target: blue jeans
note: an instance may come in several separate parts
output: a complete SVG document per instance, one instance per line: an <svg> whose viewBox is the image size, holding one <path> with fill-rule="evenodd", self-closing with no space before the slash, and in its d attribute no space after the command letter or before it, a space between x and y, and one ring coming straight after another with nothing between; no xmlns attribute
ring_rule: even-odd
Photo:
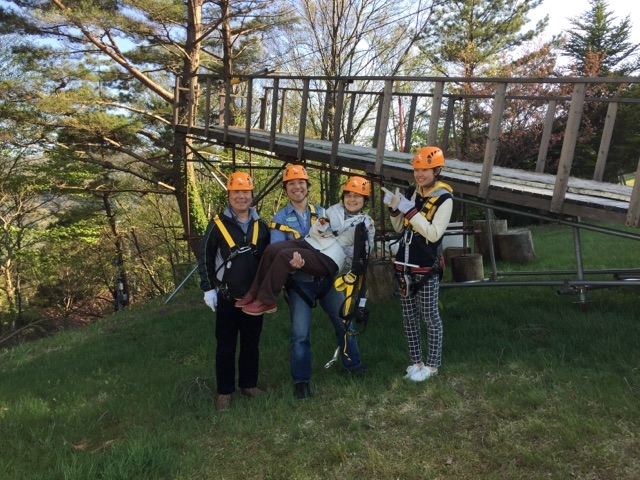
<svg viewBox="0 0 640 480"><path fill-rule="evenodd" d="M347 335L347 341L346 356L344 352L344 325L338 313L344 299L343 293L336 291L333 285L333 278L315 278L302 272L294 273L293 279L299 287L311 300L315 299L315 294L323 291L326 287L327 282L331 282L331 287L326 294L319 301L320 305L327 314L334 328L337 345L340 349L341 359L344 367L348 369L360 365L360 356L356 336ZM287 291L291 323L290 346L290 360L293 383L303 382L308 383L311 377L312 364L311 351L311 308L299 294L290 287ZM353 331L351 325L349 330Z"/></svg>

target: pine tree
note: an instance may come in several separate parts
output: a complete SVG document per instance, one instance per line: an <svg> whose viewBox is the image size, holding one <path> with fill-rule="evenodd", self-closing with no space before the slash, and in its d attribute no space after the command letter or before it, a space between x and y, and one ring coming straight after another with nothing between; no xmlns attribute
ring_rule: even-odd
<svg viewBox="0 0 640 480"><path fill-rule="evenodd" d="M563 54L572 60L571 68L573 72L584 76L595 77L606 77L610 76L623 77L636 74L640 68L638 52L640 47L640 43L632 43L630 39L632 30L632 25L629 15L623 18L619 23L605 0L590 0L591 8L579 16L571 19L572 28L568 33L568 39L562 50Z"/></svg>

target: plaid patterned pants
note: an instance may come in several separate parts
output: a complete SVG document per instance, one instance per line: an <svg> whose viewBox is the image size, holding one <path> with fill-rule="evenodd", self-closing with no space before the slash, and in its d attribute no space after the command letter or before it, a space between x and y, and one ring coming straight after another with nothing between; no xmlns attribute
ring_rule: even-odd
<svg viewBox="0 0 640 480"><path fill-rule="evenodd" d="M441 365L442 343L443 327L438 307L439 291L439 280L438 275L429 275L429 279L418 291L415 295L401 298L404 331L408 346L410 358L413 363L423 362L420 325L420 317L422 316L427 328L428 352L425 365L437 368ZM415 281L418 282L422 279L423 275L415 275Z"/></svg>

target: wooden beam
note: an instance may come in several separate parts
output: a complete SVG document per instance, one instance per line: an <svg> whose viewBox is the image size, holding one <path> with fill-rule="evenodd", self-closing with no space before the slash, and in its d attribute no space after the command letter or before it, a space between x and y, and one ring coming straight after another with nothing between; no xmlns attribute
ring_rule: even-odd
<svg viewBox="0 0 640 480"><path fill-rule="evenodd" d="M496 88L493 107L493 111L488 134L487 142L485 148L485 153L480 183L479 185L478 196L482 198L488 198L489 189L494 162L501 130L500 128L504 111L507 83L499 83Z"/></svg>
<svg viewBox="0 0 640 480"><path fill-rule="evenodd" d="M550 211L556 213L561 213L568 185L575 147L577 141L585 96L586 86L584 83L576 83L574 86L568 119L556 178Z"/></svg>
<svg viewBox="0 0 640 480"><path fill-rule="evenodd" d="M543 173L546 161L555 115L555 111L557 103L556 100L551 100L548 105L540 146L535 171L538 173Z"/></svg>
<svg viewBox="0 0 640 480"><path fill-rule="evenodd" d="M407 119L407 123L405 143L403 147L403 152L410 152L412 143L413 127L415 120L415 116L417 105L418 95L412 95L410 104L409 115Z"/></svg>
<svg viewBox="0 0 640 480"><path fill-rule="evenodd" d="M271 151L273 151L275 144L276 136L277 118L278 108L279 86L279 78L275 78L274 80L272 96L271 109L270 134L270 139L269 146Z"/></svg>
<svg viewBox="0 0 640 480"><path fill-rule="evenodd" d="M626 224L627 226L638 227L640 226L640 160L639 160L635 178L631 196L630 198L628 214L627 213Z"/></svg>
<svg viewBox="0 0 640 480"><path fill-rule="evenodd" d="M596 164L594 172L593 180L599 181L603 181L604 172L615 121L618 108L618 102L609 102L605 123L603 130Z"/></svg>
<svg viewBox="0 0 640 480"><path fill-rule="evenodd" d="M249 77L247 81L247 95L246 106L245 129L245 134L244 145L249 147L250 143L250 137L252 118L253 87L253 78Z"/></svg>
<svg viewBox="0 0 640 480"><path fill-rule="evenodd" d="M386 136L390 112L390 108L392 96L393 80L390 79L385 81L380 119L379 128L377 128L378 133L376 151L376 156L374 172L377 175L381 173L383 164L386 141Z"/></svg>
<svg viewBox="0 0 640 480"><path fill-rule="evenodd" d="M303 88L301 108L298 133L298 145L296 158L299 160L302 160L305 142L306 134L306 126L308 106L309 92L310 79L306 77L303 81Z"/></svg>
<svg viewBox="0 0 640 480"><path fill-rule="evenodd" d="M431 114L429 122L428 143L429 145L433 146L437 145L437 137L439 122L441 108L444 88L444 82L439 81L435 83L434 92L432 102Z"/></svg>
<svg viewBox="0 0 640 480"><path fill-rule="evenodd" d="M341 136L341 122L344 103L345 81L339 80L338 83L338 89L337 96L334 108L333 129L332 136L333 134L332 142L332 146L329 161L329 166L334 168Z"/></svg>

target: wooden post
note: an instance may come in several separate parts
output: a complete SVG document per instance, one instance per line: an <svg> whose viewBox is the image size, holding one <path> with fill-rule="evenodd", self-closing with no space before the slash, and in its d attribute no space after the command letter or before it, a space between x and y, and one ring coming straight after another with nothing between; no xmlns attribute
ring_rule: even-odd
<svg viewBox="0 0 640 480"><path fill-rule="evenodd" d="M482 255L478 254L472 254L466 255L455 256L451 258L452 274L453 280L457 282L480 281L484 279L484 272Z"/></svg>
<svg viewBox="0 0 640 480"><path fill-rule="evenodd" d="M501 253L499 247L497 235L507 230L507 220L495 220L491 221L491 239L489 236L489 231L486 220L478 220L473 221L474 241L474 252L481 254L484 259L490 259L490 242L493 242L494 254L496 259L501 259Z"/></svg>
<svg viewBox="0 0 640 480"><path fill-rule="evenodd" d="M389 259L373 258L369 261L367 277L367 287L368 291L367 296L371 301L376 302L391 300L393 293L397 288L393 266Z"/></svg>
<svg viewBox="0 0 640 480"><path fill-rule="evenodd" d="M536 256L534 250L531 232L529 229L512 229L498 234L498 242L500 251L501 259L506 262L515 263L528 263L535 260Z"/></svg>

